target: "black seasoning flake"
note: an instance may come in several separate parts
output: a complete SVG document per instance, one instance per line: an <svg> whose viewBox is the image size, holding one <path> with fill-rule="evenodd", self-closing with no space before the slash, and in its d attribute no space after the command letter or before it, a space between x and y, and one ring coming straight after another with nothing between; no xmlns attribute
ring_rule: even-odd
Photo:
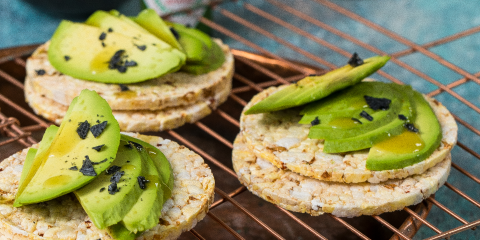
<svg viewBox="0 0 480 240"><path fill-rule="evenodd" d="M99 41L100 39L101 41L105 40L106 36L106 33L104 32L102 32L99 37Z"/></svg>
<svg viewBox="0 0 480 240"><path fill-rule="evenodd" d="M106 47L106 45L103 41L101 44L102 44L102 47Z"/></svg>
<svg viewBox="0 0 480 240"><path fill-rule="evenodd" d="M150 180L146 180L145 177L141 176L138 176L137 179L139 186L141 189L145 189L146 187L146 183L150 182L148 181Z"/></svg>
<svg viewBox="0 0 480 240"><path fill-rule="evenodd" d="M126 85L122 84L119 84L120 90L123 91L128 91L129 89Z"/></svg>
<svg viewBox="0 0 480 240"><path fill-rule="evenodd" d="M97 152L101 151L102 147L106 145L104 144L100 145L97 146L91 148L97 151Z"/></svg>
<svg viewBox="0 0 480 240"><path fill-rule="evenodd" d="M110 182L113 183L117 183L121 180L119 179L126 173L123 171L117 171L117 173L116 171L110 179Z"/></svg>
<svg viewBox="0 0 480 240"><path fill-rule="evenodd" d="M317 115L313 121L311 121L311 125L314 126L320 124L320 119L319 121L318 117Z"/></svg>
<svg viewBox="0 0 480 240"><path fill-rule="evenodd" d="M103 163L107 161L107 158L104 159L104 160L97 162L92 162L93 165L97 165Z"/></svg>
<svg viewBox="0 0 480 240"><path fill-rule="evenodd" d="M364 63L362 59L360 58L356 52L355 52L349 60L348 63L350 66L355 67L362 65Z"/></svg>
<svg viewBox="0 0 480 240"><path fill-rule="evenodd" d="M38 69L40 70L35 70L35 71L38 76L41 76L45 74L46 73L44 69Z"/></svg>
<svg viewBox="0 0 480 240"><path fill-rule="evenodd" d="M104 121L104 122L97 124L91 127L90 130L96 139L102 132L103 132L107 125L107 121Z"/></svg>
<svg viewBox="0 0 480 240"><path fill-rule="evenodd" d="M137 62L133 61L127 61L129 60L125 61L125 67L130 67L137 66Z"/></svg>
<svg viewBox="0 0 480 240"><path fill-rule="evenodd" d="M400 120L404 120L404 121L408 120L407 117L401 114L399 114L398 117Z"/></svg>
<svg viewBox="0 0 480 240"><path fill-rule="evenodd" d="M118 66L117 69L120 73L125 73L127 71L127 67L124 65L120 66Z"/></svg>
<svg viewBox="0 0 480 240"><path fill-rule="evenodd" d="M113 195L118 192L119 192L119 188L117 188L117 184L116 183L112 183L108 186L108 190L109 194Z"/></svg>
<svg viewBox="0 0 480 240"><path fill-rule="evenodd" d="M70 56L66 55L64 57L65 61L68 61L72 58Z"/></svg>
<svg viewBox="0 0 480 240"><path fill-rule="evenodd" d="M99 191L102 192L105 190L105 187L102 187L102 189L101 187Z"/></svg>
<svg viewBox="0 0 480 240"><path fill-rule="evenodd" d="M123 49L116 51L112 57L110 58L109 63L109 69L117 69L122 63L122 57L125 52L125 50L121 50Z"/></svg>
<svg viewBox="0 0 480 240"><path fill-rule="evenodd" d="M92 162L87 155L86 157L85 155L85 160L83 160L83 162L82 166L79 171L85 176L97 176L97 175L94 169Z"/></svg>
<svg viewBox="0 0 480 240"><path fill-rule="evenodd" d="M76 166L72 166L74 167L70 167L69 170L76 171L78 171L78 167Z"/></svg>
<svg viewBox="0 0 480 240"><path fill-rule="evenodd" d="M412 123L408 123L404 124L404 126L408 131L415 132L415 133L419 131Z"/></svg>
<svg viewBox="0 0 480 240"><path fill-rule="evenodd" d="M109 175L113 174L120 170L122 168L119 166L113 165L106 170L106 174Z"/></svg>
<svg viewBox="0 0 480 240"><path fill-rule="evenodd" d="M81 139L85 139L87 135L89 130L90 130L90 125L87 120L86 121L79 124L79 126L76 131L77 131L78 134Z"/></svg>
<svg viewBox="0 0 480 240"><path fill-rule="evenodd" d="M143 146L141 144L131 141L129 141L130 144L136 147L138 151L139 151L143 150Z"/></svg>
<svg viewBox="0 0 480 240"><path fill-rule="evenodd" d="M170 27L170 30L174 36L177 41L180 37L180 36L176 30L172 27Z"/></svg>
<svg viewBox="0 0 480 240"><path fill-rule="evenodd" d="M108 30L106 30L110 33L114 31L113 30L112 28L108 28Z"/></svg>
<svg viewBox="0 0 480 240"><path fill-rule="evenodd" d="M129 143L127 144L124 145L124 146L129 149L133 149L132 145Z"/></svg>
<svg viewBox="0 0 480 240"><path fill-rule="evenodd" d="M142 51L146 50L146 47L148 46L144 45L135 45L138 49Z"/></svg>
<svg viewBox="0 0 480 240"><path fill-rule="evenodd" d="M365 95L364 97L367 103L371 109L376 110L380 110L378 109L384 110L388 110L390 105L391 101L390 99L382 98L377 98Z"/></svg>
<svg viewBox="0 0 480 240"><path fill-rule="evenodd" d="M373 121L373 117L366 112L364 111L363 110L360 114L360 116L368 120L369 121Z"/></svg>
<svg viewBox="0 0 480 240"><path fill-rule="evenodd" d="M351 117L353 118L350 118L354 121L360 123L358 124L363 124L359 119Z"/></svg>

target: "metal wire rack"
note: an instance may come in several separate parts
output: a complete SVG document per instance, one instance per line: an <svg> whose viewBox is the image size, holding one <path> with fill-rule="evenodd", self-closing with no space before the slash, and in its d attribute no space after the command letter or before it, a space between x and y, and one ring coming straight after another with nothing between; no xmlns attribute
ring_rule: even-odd
<svg viewBox="0 0 480 240"><path fill-rule="evenodd" d="M188 233L182 234L181 239L386 239L413 239L420 228L428 239L457 238L480 238L475 228L480 224L480 205L478 193L480 170L465 163L478 161L480 156L472 147L476 140L464 142L461 137L453 153L452 174L445 185L438 193L415 206L406 207L401 211L373 216L365 216L354 218L339 218L329 214L316 217L290 212L262 200L250 193L237 179L231 164L232 143L239 130L239 117L243 108L253 95L269 86L290 83L311 74L318 74L341 65L332 63L332 59L349 59L351 52L306 30L305 24L334 36L361 51L378 55L390 55L392 59L389 64L408 72L418 82L427 83L422 92L430 96L458 103L446 104L452 111L460 129L460 135L470 136L474 139L480 136L480 130L464 110L476 115L480 112L480 106L457 91L463 85L478 91L480 73L473 74L435 53L432 48L474 35L480 31L480 26L472 28L420 45L337 4L324 0L316 0L312 3L330 11L341 19L351 21L406 48L392 52L385 52L375 44L367 43L301 10L284 1L266 0L267 8L245 1L228 2L216 1L210 2L217 22L206 18L200 19L201 23L209 27L214 35L229 43L239 43L252 51L234 50L236 69L233 82L233 88L228 100L209 116L194 124L190 124L170 131L146 133L176 140L200 154L212 169L216 180L216 198L206 218ZM45 129L50 123L35 115L25 102L23 96L23 83L25 76L25 60L36 46L25 46L20 48L0 50L0 160L39 141ZM400 59L417 54L460 76L456 80L444 82L431 77L420 68ZM336 54L336 58L326 54L316 54L288 41L286 37L275 33L273 29L259 25L258 17L264 23L272 24L315 44ZM283 57L265 49L262 41L272 41L282 48L289 48L295 55ZM405 84L405 78L397 77L393 68L384 68L376 76L382 80ZM261 41L251 40L248 36L258 37Z"/></svg>

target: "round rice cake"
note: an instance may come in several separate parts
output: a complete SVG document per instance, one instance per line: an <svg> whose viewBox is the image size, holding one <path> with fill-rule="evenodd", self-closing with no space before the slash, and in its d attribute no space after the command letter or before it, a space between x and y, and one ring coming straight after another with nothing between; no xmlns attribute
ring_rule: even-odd
<svg viewBox="0 0 480 240"><path fill-rule="evenodd" d="M226 59L223 65L215 71L200 75L195 75L182 72L176 72L167 74L158 78L138 83L125 85L130 90L126 91L122 91L119 84L107 84L98 82L81 80L60 73L52 66L48 60L48 52L49 42L40 46L27 60L26 67L26 75L30 80L35 91L63 105L69 105L73 98L79 95L83 89L95 90L99 95L107 101L113 110L158 110L175 106L186 106L194 104L200 101L206 101L214 97L220 92L224 92L228 89L230 89L234 70L234 58L228 46L222 43L220 39L214 39L224 51ZM38 74L38 70L44 70L44 74Z"/></svg>
<svg viewBox="0 0 480 240"><path fill-rule="evenodd" d="M0 165L0 239L113 239L105 230L100 230L95 227L82 207L73 194L69 194L43 203L28 205L18 208L12 206L23 167L23 164L28 148L4 160ZM210 169L200 156L185 147L167 139L163 139L159 137L134 134L128 134L158 147L164 154L172 165L174 178L174 186L171 198L166 201L162 209L162 215L157 226L144 232L138 239L177 239L182 232L192 229L198 222L204 218L213 201L215 184L213 175Z"/></svg>
<svg viewBox="0 0 480 240"><path fill-rule="evenodd" d="M256 156L248 147L241 132L234 141L232 156L233 167L241 183L245 185L251 192L269 202L291 211L306 213L314 216L329 213L339 217L353 217L363 215L376 215L386 212L390 212L402 209L406 206L418 204L424 199L435 193L446 181L450 171L451 161L450 153L437 164L421 174L410 176L404 179L393 179L380 183L348 183L328 182L306 177L290 171L277 168L268 161Z"/></svg>
<svg viewBox="0 0 480 240"><path fill-rule="evenodd" d="M230 93L230 87L217 93L213 97L185 106L170 107L160 110L113 110L112 112L119 124L122 131L142 132L153 131L161 131L176 128L188 123L193 123L208 115L222 103L226 101ZM26 101L34 111L37 114L57 124L60 124L68 108L68 105L63 105L52 100L43 95L36 92L31 85L30 77L25 80L25 93Z"/></svg>
<svg viewBox="0 0 480 240"><path fill-rule="evenodd" d="M402 178L421 173L432 167L444 159L456 143L458 130L455 120L448 110L439 102L431 98L426 97L437 117L442 128L443 137L440 146L425 160L410 166L400 169L377 171L371 171L365 168L368 150L355 151L338 154L328 154L323 152L323 140L307 138L311 125L298 123L302 116L299 115L300 109L296 108L268 113L246 115L242 114L240 121L240 129L250 150L261 158L269 161L279 168L293 171L302 175L326 181L353 183L364 182L376 183L396 178ZM246 105L244 110L248 109L253 105L279 89L275 87L271 87L254 96L250 102Z"/></svg>

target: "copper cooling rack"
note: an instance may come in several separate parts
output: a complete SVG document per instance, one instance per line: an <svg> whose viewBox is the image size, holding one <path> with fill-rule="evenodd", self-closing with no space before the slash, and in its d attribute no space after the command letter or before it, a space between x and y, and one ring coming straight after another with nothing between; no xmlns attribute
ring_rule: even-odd
<svg viewBox="0 0 480 240"><path fill-rule="evenodd" d="M469 143L459 141L453 152L452 175L438 193L415 206L406 207L401 211L373 216L365 216L354 218L339 218L329 214L317 217L286 211L255 196L239 183L232 169L231 160L232 143L239 130L239 119L241 111L252 96L269 86L290 83L311 74L318 74L341 65L332 63L328 55L315 54L289 42L283 37L271 32L269 28L262 27L238 12L251 14L265 22L287 29L291 34L295 34L337 54L346 61L352 53L313 34L289 19L298 19L354 45L359 49L378 55L392 55L390 63L408 72L418 81L430 84L432 90L423 92L430 96L454 101L474 114L480 113L480 108L470 100L458 93L457 87L480 83L480 73L472 74L434 53L431 48L474 35L480 31L480 26L476 27L420 45L347 9L328 1L319 0L311 1L347 20L353 21L407 48L394 52L384 52L374 44L364 42L281 1L267 0L268 5L288 16L287 20L246 1L239 1L227 4L216 0L210 5L218 22L202 17L201 22L212 29L212 33L228 43L239 43L252 51L234 50L236 65L232 91L228 100L209 116L194 124L190 124L170 131L145 133L175 140L200 154L210 166L216 179L215 200L206 218L193 229L182 235L180 239L413 239L420 228L429 239L455 238L464 239L479 239L476 228L480 223L480 202L471 196L477 196L480 181L478 168L462 165L461 161L465 159L479 160L480 156ZM25 46L17 48L0 50L0 160L39 141L49 122L35 115L25 102L23 96L23 83L25 75L25 60L36 46ZM462 77L446 83L434 79L415 66L406 63L399 59L418 53L444 68ZM276 43L281 47L289 49L302 57L281 57L263 48L261 43L247 38L227 21L231 22L245 29L247 35L251 34ZM480 130L468 119L453 112L462 134L476 137L480 136ZM387 68L375 74L382 80L405 84L405 79L394 76Z"/></svg>

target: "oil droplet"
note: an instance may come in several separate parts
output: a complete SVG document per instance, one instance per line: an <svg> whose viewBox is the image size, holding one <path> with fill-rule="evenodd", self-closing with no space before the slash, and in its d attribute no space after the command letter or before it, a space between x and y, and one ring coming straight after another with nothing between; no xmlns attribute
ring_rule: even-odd
<svg viewBox="0 0 480 240"><path fill-rule="evenodd" d="M145 176L145 179L149 181L146 185L146 189L152 188L156 188L160 184L160 180L158 176L152 175L149 175Z"/></svg>
<svg viewBox="0 0 480 240"><path fill-rule="evenodd" d="M115 53L118 49L116 49L112 47L106 47L95 56L90 63L90 69L92 72L99 73L109 70L108 66L111 58Z"/></svg>
<svg viewBox="0 0 480 240"><path fill-rule="evenodd" d="M346 129L351 128L352 128L361 124L361 123L350 118L344 117L340 118L338 118L334 119L328 123L332 128Z"/></svg>
<svg viewBox="0 0 480 240"><path fill-rule="evenodd" d="M118 98L128 99L132 99L136 97L137 97L137 92L129 90L130 91L127 91L117 92L113 94Z"/></svg>
<svg viewBox="0 0 480 240"><path fill-rule="evenodd" d="M46 180L43 184L44 187L48 189L51 189L66 185L69 183L72 177L67 175L57 175L59 176L52 177Z"/></svg>
<svg viewBox="0 0 480 240"><path fill-rule="evenodd" d="M408 131L405 131L398 135L390 137L383 141L374 145L371 149L372 151L383 152L389 152L399 154L414 153L420 151L425 145L423 140L421 139L420 134Z"/></svg>
<svg viewBox="0 0 480 240"><path fill-rule="evenodd" d="M121 171L125 171L126 173L135 169L136 167L134 165L130 164L126 164L122 166L121 167Z"/></svg>

